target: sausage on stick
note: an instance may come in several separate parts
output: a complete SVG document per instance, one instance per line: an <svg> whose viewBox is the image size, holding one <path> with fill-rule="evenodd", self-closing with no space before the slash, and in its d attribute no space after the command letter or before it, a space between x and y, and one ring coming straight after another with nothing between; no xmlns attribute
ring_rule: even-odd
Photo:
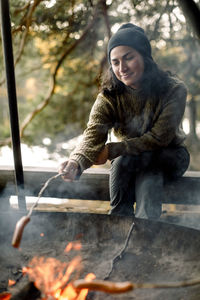
<svg viewBox="0 0 200 300"><path fill-rule="evenodd" d="M134 284L128 281L126 282L115 282L100 280L95 280L89 281L82 279L73 282L73 285L75 289L81 289L85 288L91 290L101 291L107 293L124 293L130 291L134 289Z"/></svg>
<svg viewBox="0 0 200 300"><path fill-rule="evenodd" d="M89 281L84 279L76 280L73 283L74 288L78 290L83 288L91 290L101 291L107 293L123 293L136 289L141 288L146 289L150 289L171 288L176 288L193 286L198 285L200 284L200 280L198 277L197 279L185 280L186 281L167 283L133 283L128 281L126 282L115 282L100 280L95 280Z"/></svg>
<svg viewBox="0 0 200 300"><path fill-rule="evenodd" d="M28 216L24 216L17 222L13 236L12 242L12 246L15 248L18 248L20 244L21 241L24 228L29 221L30 221L30 217L27 215Z"/></svg>
<svg viewBox="0 0 200 300"><path fill-rule="evenodd" d="M19 247L22 237L24 229L24 228L29 221L30 221L30 217L34 208L37 206L41 196L42 196L42 194L47 187L50 182L51 181L56 178L60 176L62 176L66 174L64 173L60 173L56 175L49 178L41 189L38 195L38 197L36 201L32 206L29 211L29 213L25 216L21 217L21 219L17 222L13 236L12 242L12 246L15 248L19 248Z"/></svg>

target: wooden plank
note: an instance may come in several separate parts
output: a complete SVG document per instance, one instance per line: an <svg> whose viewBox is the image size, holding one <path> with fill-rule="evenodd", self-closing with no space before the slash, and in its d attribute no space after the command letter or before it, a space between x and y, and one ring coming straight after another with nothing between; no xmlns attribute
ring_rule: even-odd
<svg viewBox="0 0 200 300"><path fill-rule="evenodd" d="M196 177L187 176L187 174L184 174L186 175L179 179L174 182L167 183L165 186L165 198L162 203L184 204L193 204L200 205L200 196L199 198L200 192L200 177Z"/></svg>
<svg viewBox="0 0 200 300"><path fill-rule="evenodd" d="M52 181L47 188L43 196L47 197L51 197L75 199L100 200L109 201L109 169L94 168L90 168L83 173L79 181L71 182L64 182L60 177ZM196 204L200 205L200 172L186 172L184 176L174 182L170 182L165 185L165 196L162 203L185 204ZM24 168L25 190L25 194L28 196L36 196L45 182L51 177L57 174L56 169L48 168L37 168L28 167ZM9 167L0 167L0 186L1 190L5 189L7 184L14 185L14 171Z"/></svg>
<svg viewBox="0 0 200 300"><path fill-rule="evenodd" d="M52 180L42 196L51 197L66 198L73 199L102 200L109 200L109 188L108 186L109 170L102 169L98 168L91 168L84 172L81 177L78 181L70 182L66 182L59 178ZM37 196L40 190L46 181L51 177L57 174L56 169L50 168L39 168L26 167L24 170L25 193L28 197L30 195ZM2 191L8 183L10 185L14 184L14 172L12 168L6 167L0 167L0 187Z"/></svg>

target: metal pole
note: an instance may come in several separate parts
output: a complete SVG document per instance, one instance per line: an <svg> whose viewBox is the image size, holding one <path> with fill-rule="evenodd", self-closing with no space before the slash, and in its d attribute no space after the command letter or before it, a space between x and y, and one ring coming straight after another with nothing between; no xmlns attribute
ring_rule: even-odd
<svg viewBox="0 0 200 300"><path fill-rule="evenodd" d="M22 163L21 154L20 138L19 129L19 124L17 102L16 89L15 76L13 54L12 41L11 28L10 17L9 4L9 0L0 0L1 23L2 41L4 53L4 59L6 75L7 90L9 106L10 119L11 133L13 150L15 170L15 176L18 198L18 204L20 209L26 209L26 204L24 194L23 192L24 188L24 179Z"/></svg>

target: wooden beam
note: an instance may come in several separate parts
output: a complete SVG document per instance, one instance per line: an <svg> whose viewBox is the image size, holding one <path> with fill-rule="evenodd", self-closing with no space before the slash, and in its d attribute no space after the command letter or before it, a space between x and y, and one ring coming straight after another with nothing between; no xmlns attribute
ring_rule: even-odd
<svg viewBox="0 0 200 300"><path fill-rule="evenodd" d="M83 173L79 181L71 182L65 182L60 178L52 180L42 196L51 197L75 199L100 200L109 201L109 169L94 168L90 168ZM175 181L166 183L164 191L165 195L162 203L185 204L196 204L200 205L200 172L186 172L183 177ZM25 194L28 196L37 196L44 183L51 177L57 174L56 169L50 168L38 168L28 167L24 168L25 190ZM3 193L8 187L13 186L13 192L14 194L14 171L9 167L0 167L0 188ZM8 188L10 194L12 189Z"/></svg>
<svg viewBox="0 0 200 300"><path fill-rule="evenodd" d="M108 185L109 175L109 170L102 169L96 168L90 168L84 172L78 181L70 182L66 182L59 178L51 181L44 193L43 196L50 197L76 199L99 200L109 200L109 189ZM26 167L28 168L24 168L25 194L28 196L37 196L40 190L46 181L51 177L57 174L56 169L52 168ZM6 187L14 185L14 170L9 167L0 167L0 189L3 191ZM9 190L13 190L10 187Z"/></svg>

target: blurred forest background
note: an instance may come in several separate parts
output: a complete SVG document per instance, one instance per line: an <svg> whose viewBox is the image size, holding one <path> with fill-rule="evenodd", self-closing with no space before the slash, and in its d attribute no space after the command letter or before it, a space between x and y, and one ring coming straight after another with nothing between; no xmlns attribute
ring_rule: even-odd
<svg viewBox="0 0 200 300"><path fill-rule="evenodd" d="M151 42L154 60L164 69L174 72L186 83L188 90L188 98L183 127L188 136L187 143L191 156L190 170L200 170L200 41L196 36L190 24L186 19L177 1L173 0L56 0L10 0L10 12L11 16L13 45L21 138L22 143L31 147L38 146L47 149L50 158L56 159L56 155L66 157L72 149L87 123L90 110L98 92L101 76L107 67L106 48L108 40L112 33L116 31L122 23L131 22L144 28ZM0 45L0 150L10 143L10 131L8 106L2 48L2 42ZM195 2L200 6L200 1Z"/></svg>

